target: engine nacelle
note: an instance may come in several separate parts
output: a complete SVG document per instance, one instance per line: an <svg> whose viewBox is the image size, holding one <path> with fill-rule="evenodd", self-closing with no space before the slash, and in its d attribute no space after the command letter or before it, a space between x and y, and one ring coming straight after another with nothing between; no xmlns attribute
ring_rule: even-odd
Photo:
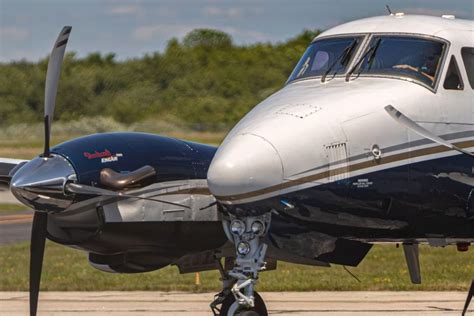
<svg viewBox="0 0 474 316"><path fill-rule="evenodd" d="M92 253L89 253L89 262L91 266L103 272L116 273L137 273L148 272L160 269L170 264L172 259L148 253L123 253L111 255L104 255Z"/></svg>
<svg viewBox="0 0 474 316"><path fill-rule="evenodd" d="M52 148L51 152L65 157L75 169L77 176L77 181L82 184L91 185L107 186L107 183L101 183L101 171L107 168L118 174L127 174L148 165L156 171L153 179L149 179L146 184L169 181L196 179L206 179L208 168L217 148L209 146L151 134L139 133L104 133L86 136L63 143Z"/></svg>

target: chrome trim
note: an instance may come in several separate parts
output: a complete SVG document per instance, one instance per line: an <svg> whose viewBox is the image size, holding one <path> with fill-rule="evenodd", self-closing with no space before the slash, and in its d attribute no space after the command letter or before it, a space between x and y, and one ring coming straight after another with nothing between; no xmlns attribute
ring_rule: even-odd
<svg viewBox="0 0 474 316"><path fill-rule="evenodd" d="M67 159L59 155L54 154L49 157L38 157L28 162L14 174L10 187L11 191L18 200L24 204L38 211L55 212L62 210L70 206L72 202L72 196L65 193L65 184L69 181L76 181L77 177L74 169Z"/></svg>

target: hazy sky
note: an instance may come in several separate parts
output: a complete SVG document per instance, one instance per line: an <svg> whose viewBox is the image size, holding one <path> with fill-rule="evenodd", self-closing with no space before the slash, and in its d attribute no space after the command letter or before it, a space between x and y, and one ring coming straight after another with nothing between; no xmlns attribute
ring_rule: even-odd
<svg viewBox="0 0 474 316"><path fill-rule="evenodd" d="M392 11L399 12L436 15L453 14L461 18L474 19L474 0L299 0L255 0L251 1L187 0L126 1L118 0L105 0L99 1L81 0L0 0L0 61L5 61L22 59L35 60L46 56L49 52L57 34L63 25L72 25L73 29L68 46L68 51L77 51L80 57L94 51L117 53L119 59L141 56L145 53L163 49L172 36L181 37L194 28L202 27L220 29L230 34L236 43L251 43L261 41L283 41L307 28L314 29L324 29L351 20L369 16L386 14L385 4L390 3Z"/></svg>

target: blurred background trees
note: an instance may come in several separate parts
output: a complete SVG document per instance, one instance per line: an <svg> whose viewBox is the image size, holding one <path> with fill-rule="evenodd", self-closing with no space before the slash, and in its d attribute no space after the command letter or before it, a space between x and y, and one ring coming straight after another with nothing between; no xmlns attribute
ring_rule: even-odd
<svg viewBox="0 0 474 316"><path fill-rule="evenodd" d="M115 54L92 53L80 59L72 51L66 54L62 72L55 115L55 120L67 121L96 116L107 117L124 124L154 119L173 122L198 130L224 130L229 128L254 106L271 94L282 87L294 66L310 42L319 32L308 30L285 42L277 43L260 43L247 46L234 45L229 35L220 31L208 29L196 29L187 34L181 41L174 38L169 41L166 50L135 59L118 61ZM44 85L47 62L46 58L36 63L24 61L0 64L0 127L21 123L38 122L42 121Z"/></svg>

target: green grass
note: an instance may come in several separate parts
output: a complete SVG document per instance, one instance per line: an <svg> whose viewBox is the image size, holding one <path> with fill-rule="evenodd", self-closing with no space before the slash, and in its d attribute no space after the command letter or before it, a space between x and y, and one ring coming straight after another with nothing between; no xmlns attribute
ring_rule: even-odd
<svg viewBox="0 0 474 316"><path fill-rule="evenodd" d="M263 272L257 289L264 291L304 291L327 290L433 290L437 291L448 290L466 290L473 276L474 266L474 253L457 253L454 247L438 248L420 247L423 285L412 285L409 281L402 250L391 246L375 246L359 267L350 269L362 282L358 282L339 266L328 268L311 267L284 263L279 263L277 271ZM42 286L43 290L73 291L130 290L197 291L218 291L220 286L218 272L201 272L201 286L194 285L194 274L180 275L174 266L150 273L128 275L110 274L95 270L88 264L86 253L48 242L45 257ZM28 243L0 247L0 291L24 291L28 289L28 261L29 247Z"/></svg>
<svg viewBox="0 0 474 316"><path fill-rule="evenodd" d="M0 215L8 214L11 213L15 213L20 211L24 211L29 209L27 206L15 204L8 204L0 203Z"/></svg>

